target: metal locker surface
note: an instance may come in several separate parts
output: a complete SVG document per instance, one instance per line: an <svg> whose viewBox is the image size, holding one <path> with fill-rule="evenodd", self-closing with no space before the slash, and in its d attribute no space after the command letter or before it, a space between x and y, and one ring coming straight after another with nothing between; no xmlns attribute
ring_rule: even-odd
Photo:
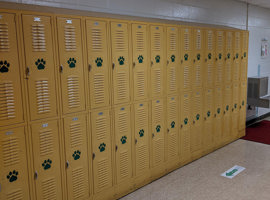
<svg viewBox="0 0 270 200"><path fill-rule="evenodd" d="M223 139L227 140L226 141L230 139L231 135L231 118L232 100L232 89L231 85L225 85L224 87L223 96L224 94L223 101L223 133L224 138Z"/></svg>
<svg viewBox="0 0 270 200"><path fill-rule="evenodd" d="M227 31L225 32L226 38L225 55L224 74L224 78L225 84L230 84L232 80L233 68L233 35L232 31Z"/></svg>
<svg viewBox="0 0 270 200"><path fill-rule="evenodd" d="M247 70L248 54L248 47L249 33L246 31L242 31L241 34L241 60L240 69L241 67L240 72L241 75L240 80L242 81L247 80Z"/></svg>
<svg viewBox="0 0 270 200"><path fill-rule="evenodd" d="M214 117L214 139L215 145L220 145L223 138L223 132L222 128L223 120L223 97L223 91L221 87L216 87L214 93L214 113L213 111Z"/></svg>
<svg viewBox="0 0 270 200"><path fill-rule="evenodd" d="M224 69L224 60L225 56L224 54L225 48L224 50L225 40L225 36L224 31L220 30L216 31L216 55L215 72L215 84L218 85L222 85L224 80L224 78L223 74L225 73L223 67Z"/></svg>
<svg viewBox="0 0 270 200"><path fill-rule="evenodd" d="M231 113L232 132L233 138L236 138L238 135L239 116L239 96L240 98L239 89L239 83L237 82L235 83L233 83L232 94L232 109L231 107L232 115Z"/></svg>
<svg viewBox="0 0 270 200"><path fill-rule="evenodd" d="M203 118L204 123L203 128L204 126L203 141L203 146L204 150L208 150L212 148L213 147L214 135L215 133L213 128L214 128L213 118L214 114L214 90L212 89L206 89L204 92L204 99Z"/></svg>
<svg viewBox="0 0 270 200"><path fill-rule="evenodd" d="M207 88L213 88L215 83L215 55L216 57L215 50L215 34L214 30L209 29L205 31L205 56L204 54L205 60L202 62L205 62L204 73L204 87Z"/></svg>
<svg viewBox="0 0 270 200"><path fill-rule="evenodd" d="M241 81L240 86L240 91L239 108L239 130L241 130L245 129L246 119L246 110L247 94L247 85L246 81Z"/></svg>

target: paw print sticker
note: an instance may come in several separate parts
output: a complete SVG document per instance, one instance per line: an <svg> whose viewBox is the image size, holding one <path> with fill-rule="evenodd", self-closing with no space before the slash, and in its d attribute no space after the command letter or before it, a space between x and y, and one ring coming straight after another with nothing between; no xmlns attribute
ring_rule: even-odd
<svg viewBox="0 0 270 200"><path fill-rule="evenodd" d="M184 120L184 124L187 125L188 121L188 118L185 118Z"/></svg>
<svg viewBox="0 0 270 200"><path fill-rule="evenodd" d="M44 160L43 164L42 162L42 168L43 166L44 170L47 170L51 168L52 160L48 159L49 160Z"/></svg>
<svg viewBox="0 0 270 200"><path fill-rule="evenodd" d="M244 106L244 102L245 103L243 99L242 104L242 106Z"/></svg>
<svg viewBox="0 0 270 200"><path fill-rule="evenodd" d="M197 55L197 60L200 60L200 56L202 55L198 54Z"/></svg>
<svg viewBox="0 0 270 200"><path fill-rule="evenodd" d="M218 114L220 114L220 108L218 108L217 111Z"/></svg>
<svg viewBox="0 0 270 200"><path fill-rule="evenodd" d="M139 63L143 63L143 56L141 55L138 56L138 61Z"/></svg>
<svg viewBox="0 0 270 200"><path fill-rule="evenodd" d="M9 71L10 62L9 64L6 60L4 61L0 61L0 71L1 73L5 73Z"/></svg>
<svg viewBox="0 0 270 200"><path fill-rule="evenodd" d="M211 112L209 110L207 113L207 117L210 117Z"/></svg>
<svg viewBox="0 0 270 200"><path fill-rule="evenodd" d="M144 129L141 129L139 132L139 136L142 137L144 136Z"/></svg>
<svg viewBox="0 0 270 200"><path fill-rule="evenodd" d="M229 105L227 105L226 108L227 112L229 109Z"/></svg>
<svg viewBox="0 0 270 200"><path fill-rule="evenodd" d="M172 121L171 124L171 128L175 128L175 121Z"/></svg>
<svg viewBox="0 0 270 200"><path fill-rule="evenodd" d="M118 59L119 65L124 65L125 58L122 56L121 55Z"/></svg>
<svg viewBox="0 0 270 200"><path fill-rule="evenodd" d="M237 108L237 104L234 104L234 108L236 109Z"/></svg>
<svg viewBox="0 0 270 200"><path fill-rule="evenodd" d="M158 55L155 57L156 63L159 63L160 61L160 56Z"/></svg>
<svg viewBox="0 0 270 200"><path fill-rule="evenodd" d="M175 55L171 55L171 62L175 62Z"/></svg>
<svg viewBox="0 0 270 200"><path fill-rule="evenodd" d="M35 63L35 65L36 65L38 70L42 70L46 68L45 67L46 61L42 59L38 59Z"/></svg>
<svg viewBox="0 0 270 200"><path fill-rule="evenodd" d="M161 126L159 125L156 126L156 131L157 133L160 132Z"/></svg>
<svg viewBox="0 0 270 200"><path fill-rule="evenodd" d="M247 55L246 51L245 53L244 51L244 57L248 56Z"/></svg>
<svg viewBox="0 0 270 200"><path fill-rule="evenodd" d="M184 60L187 61L188 59L188 54L185 54L184 56Z"/></svg>
<svg viewBox="0 0 270 200"><path fill-rule="evenodd" d="M200 115L198 113L196 116L196 120L199 120L200 119Z"/></svg>
<svg viewBox="0 0 270 200"><path fill-rule="evenodd" d="M73 58L69 58L69 60L67 62L70 68L75 68L76 64L76 60Z"/></svg>
<svg viewBox="0 0 270 200"><path fill-rule="evenodd" d="M220 52L218 56L219 58L220 60L222 58L222 54Z"/></svg>
<svg viewBox="0 0 270 200"><path fill-rule="evenodd" d="M122 138L120 140L122 144L125 144L127 140L127 137L126 136L122 136Z"/></svg>
<svg viewBox="0 0 270 200"><path fill-rule="evenodd" d="M236 59L240 58L239 57L239 54L237 52L236 54Z"/></svg>
<svg viewBox="0 0 270 200"><path fill-rule="evenodd" d="M75 161L76 160L80 159L80 157L81 153L78 149L77 151L74 151L73 155L72 155Z"/></svg>
<svg viewBox="0 0 270 200"><path fill-rule="evenodd" d="M97 67L101 67L103 62L103 59L101 57L97 57L95 61L95 62L97 66Z"/></svg>
<svg viewBox="0 0 270 200"><path fill-rule="evenodd" d="M229 58L230 60L230 56L231 56L229 52L227 55L228 60Z"/></svg>
<svg viewBox="0 0 270 200"><path fill-rule="evenodd" d="M211 60L212 56L212 54L210 52L208 55L208 59Z"/></svg>
<svg viewBox="0 0 270 200"><path fill-rule="evenodd" d="M99 148L100 152L101 152L105 151L106 145L105 143L101 143L99 146Z"/></svg>
<svg viewBox="0 0 270 200"><path fill-rule="evenodd" d="M11 170L7 176L7 180L8 179L10 183L16 181L18 178L18 173L19 175L18 171L14 170L11 172Z"/></svg>

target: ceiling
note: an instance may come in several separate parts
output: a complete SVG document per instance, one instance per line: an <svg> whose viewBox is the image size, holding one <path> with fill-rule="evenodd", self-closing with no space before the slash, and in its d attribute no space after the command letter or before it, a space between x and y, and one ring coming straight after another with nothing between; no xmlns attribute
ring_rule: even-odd
<svg viewBox="0 0 270 200"><path fill-rule="evenodd" d="M240 0L238 1L246 2L250 4L256 5L262 7L266 8L270 8L270 1L268 0Z"/></svg>

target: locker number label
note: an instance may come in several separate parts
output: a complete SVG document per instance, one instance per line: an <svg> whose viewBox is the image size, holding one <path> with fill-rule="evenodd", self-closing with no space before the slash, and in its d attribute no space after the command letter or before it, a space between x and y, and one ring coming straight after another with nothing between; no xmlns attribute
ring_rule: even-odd
<svg viewBox="0 0 270 200"><path fill-rule="evenodd" d="M38 17L34 17L34 22L40 22L42 20Z"/></svg>
<svg viewBox="0 0 270 200"><path fill-rule="evenodd" d="M72 24L72 20L66 20L67 25L68 24Z"/></svg>
<svg viewBox="0 0 270 200"><path fill-rule="evenodd" d="M44 123L46 124L42 124L43 129L44 128L48 127L48 123Z"/></svg>

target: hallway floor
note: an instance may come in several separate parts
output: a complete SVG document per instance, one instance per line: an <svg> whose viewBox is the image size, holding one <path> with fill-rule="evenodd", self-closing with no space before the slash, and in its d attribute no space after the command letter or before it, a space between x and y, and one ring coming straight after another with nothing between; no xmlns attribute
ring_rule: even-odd
<svg viewBox="0 0 270 200"><path fill-rule="evenodd" d="M270 153L270 145L252 142L240 139L222 148L171 173L153 182L122 198L121 200L256 200L270 200L270 161L269 157ZM242 166L246 169L232 179L228 179L219 175L236 165Z"/></svg>

